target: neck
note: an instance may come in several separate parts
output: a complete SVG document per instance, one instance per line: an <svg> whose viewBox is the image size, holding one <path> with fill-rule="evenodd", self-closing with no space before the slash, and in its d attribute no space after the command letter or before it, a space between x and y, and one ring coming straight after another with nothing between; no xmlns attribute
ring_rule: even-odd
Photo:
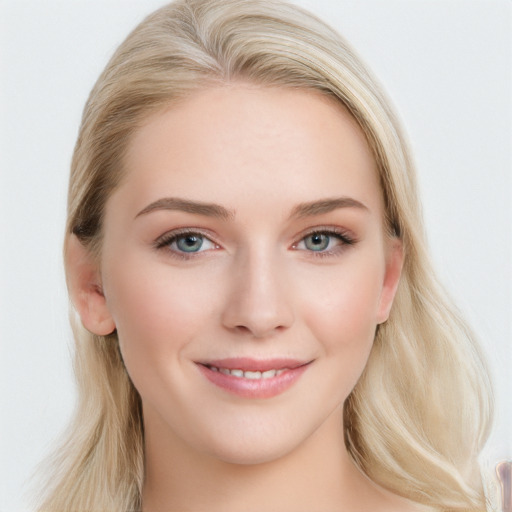
<svg viewBox="0 0 512 512"><path fill-rule="evenodd" d="M348 509L359 508L367 496L374 496L378 489L354 466L343 442L342 413L341 407L306 440L293 451L272 461L256 464L235 464L223 461L192 448L168 433L163 435L166 428L155 421L146 421L145 437L146 449L146 476L143 494L143 512L165 512L189 510L215 512L277 510L281 512L307 510L311 512Z"/></svg>

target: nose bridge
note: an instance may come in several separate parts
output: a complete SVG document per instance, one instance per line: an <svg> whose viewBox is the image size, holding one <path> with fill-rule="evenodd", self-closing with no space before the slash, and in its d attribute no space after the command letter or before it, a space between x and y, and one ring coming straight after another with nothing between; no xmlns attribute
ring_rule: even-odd
<svg viewBox="0 0 512 512"><path fill-rule="evenodd" d="M272 335L275 331L287 328L293 323L293 311L290 291L287 285L286 273L282 259L277 251L262 246L257 248L249 248L237 254L230 278L230 293L223 314L224 325L229 328L249 333L256 337L263 337Z"/></svg>

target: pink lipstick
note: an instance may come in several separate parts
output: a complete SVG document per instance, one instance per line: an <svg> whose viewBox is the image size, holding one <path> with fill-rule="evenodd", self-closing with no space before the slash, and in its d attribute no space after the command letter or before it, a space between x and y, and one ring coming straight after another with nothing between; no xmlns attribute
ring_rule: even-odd
<svg viewBox="0 0 512 512"><path fill-rule="evenodd" d="M262 360L247 358L224 358L226 359L210 360L196 363L204 376L213 384L226 391L245 398L271 398L284 392L296 382L308 367L311 361L306 362L287 358L278 358Z"/></svg>

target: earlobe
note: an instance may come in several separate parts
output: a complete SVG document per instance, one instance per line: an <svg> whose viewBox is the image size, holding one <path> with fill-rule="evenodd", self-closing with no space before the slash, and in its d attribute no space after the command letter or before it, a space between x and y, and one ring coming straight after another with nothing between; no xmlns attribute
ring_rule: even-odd
<svg viewBox="0 0 512 512"><path fill-rule="evenodd" d="M404 253L402 241L396 238L389 242L389 246L387 250L386 267L382 290L380 298L379 308L377 316L377 324L383 323L388 319L401 276L404 258Z"/></svg>
<svg viewBox="0 0 512 512"><path fill-rule="evenodd" d="M85 328L96 335L107 335L112 333L116 327L107 305L105 296L103 292L98 265L93 256L74 234L67 238L65 251L67 284L72 303L78 312Z"/></svg>

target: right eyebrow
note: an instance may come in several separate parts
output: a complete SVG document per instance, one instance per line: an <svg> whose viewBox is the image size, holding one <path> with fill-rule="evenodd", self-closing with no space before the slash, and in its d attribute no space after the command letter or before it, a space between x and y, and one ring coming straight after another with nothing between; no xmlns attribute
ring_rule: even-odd
<svg viewBox="0 0 512 512"><path fill-rule="evenodd" d="M163 210L171 210L218 218L225 220L232 218L234 213L217 204L190 200L181 198L169 197L161 198L151 203L140 211L134 218L145 215L154 211Z"/></svg>
<svg viewBox="0 0 512 512"><path fill-rule="evenodd" d="M293 209L291 216L301 218L325 214L340 208L356 208L368 212L369 208L358 200L346 196L342 197L328 198L300 204Z"/></svg>

